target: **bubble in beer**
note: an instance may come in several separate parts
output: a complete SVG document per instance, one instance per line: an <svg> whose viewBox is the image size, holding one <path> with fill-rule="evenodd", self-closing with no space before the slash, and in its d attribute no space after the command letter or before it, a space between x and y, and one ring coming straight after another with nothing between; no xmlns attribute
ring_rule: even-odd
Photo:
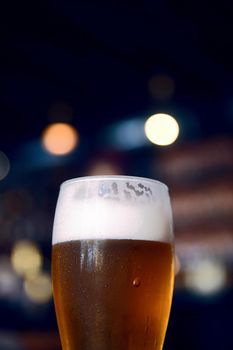
<svg viewBox="0 0 233 350"><path fill-rule="evenodd" d="M139 287L141 285L141 281L140 277L136 277L133 281L133 286L135 287Z"/></svg>

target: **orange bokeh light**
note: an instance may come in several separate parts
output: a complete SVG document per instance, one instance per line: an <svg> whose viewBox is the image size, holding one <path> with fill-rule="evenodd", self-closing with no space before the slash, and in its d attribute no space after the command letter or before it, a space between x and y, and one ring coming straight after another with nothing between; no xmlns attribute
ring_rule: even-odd
<svg viewBox="0 0 233 350"><path fill-rule="evenodd" d="M56 123L49 125L44 131L42 137L42 141L43 145L47 151L55 155L64 155L69 153L74 150L75 146L76 147L79 140L79 136L78 133L74 127L66 123Z"/></svg>

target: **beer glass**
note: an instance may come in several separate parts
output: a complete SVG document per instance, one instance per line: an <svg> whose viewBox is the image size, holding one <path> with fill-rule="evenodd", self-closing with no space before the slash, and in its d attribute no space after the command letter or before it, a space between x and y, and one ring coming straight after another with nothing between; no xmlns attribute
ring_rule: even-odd
<svg viewBox="0 0 233 350"><path fill-rule="evenodd" d="M174 270L172 216L168 190L165 185L157 181L144 178L124 176L94 176L68 180L62 184L57 204L53 229L52 272L55 307L61 341L63 350L162 350L170 311L173 290Z"/></svg>

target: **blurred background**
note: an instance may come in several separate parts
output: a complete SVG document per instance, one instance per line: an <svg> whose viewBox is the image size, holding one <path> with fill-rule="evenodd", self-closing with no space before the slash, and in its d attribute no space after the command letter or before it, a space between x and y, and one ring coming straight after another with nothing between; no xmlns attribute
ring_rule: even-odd
<svg viewBox="0 0 233 350"><path fill-rule="evenodd" d="M173 306L166 339L165 350L200 349L233 349L232 327L233 297L233 97L232 7L229 1L223 1L219 4L205 2L164 0L106 1L43 0L38 2L10 1L2 7L0 72L1 76L0 133L0 350L59 350L60 346L54 310L50 275L52 222L60 183L68 178L98 174L126 174L155 178L169 185L174 215L174 225L176 240L176 282Z"/></svg>

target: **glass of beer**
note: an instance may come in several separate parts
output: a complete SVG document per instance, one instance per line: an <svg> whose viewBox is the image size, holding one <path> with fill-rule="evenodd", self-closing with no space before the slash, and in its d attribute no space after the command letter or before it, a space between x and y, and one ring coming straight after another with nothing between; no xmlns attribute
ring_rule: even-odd
<svg viewBox="0 0 233 350"><path fill-rule="evenodd" d="M140 177L120 176L94 176L68 180L62 184L57 204L53 229L52 272L55 307L61 341L63 350L161 350L163 346L170 310L173 291L174 273L173 237L171 206L167 186L157 181Z"/></svg>

